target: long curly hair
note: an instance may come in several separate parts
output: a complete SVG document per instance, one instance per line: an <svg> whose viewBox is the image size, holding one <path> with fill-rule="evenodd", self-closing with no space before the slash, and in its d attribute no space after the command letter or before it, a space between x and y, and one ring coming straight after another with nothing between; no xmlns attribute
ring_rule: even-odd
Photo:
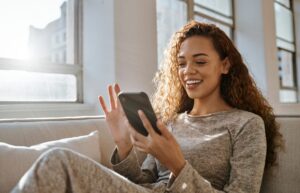
<svg viewBox="0 0 300 193"><path fill-rule="evenodd" d="M181 85L178 74L178 65L177 56L181 45L184 40L193 36L203 36L211 39L214 47L222 60L227 57L231 65L228 74L222 75L221 80L220 91L223 98L230 106L257 114L264 120L267 143L267 151L265 169L270 168L270 166L276 165L278 150L283 149L284 145L282 134L279 131L279 124L276 122L272 107L264 97L257 87L244 62L241 55L232 42L222 30L212 24L200 23L195 21L191 21L180 30L174 34L166 51L163 63L161 66L154 79L156 90L152 98L152 103L155 110L164 123L168 123L176 118L178 114L187 111L191 111L193 107L193 99L189 98L183 86Z"/></svg>

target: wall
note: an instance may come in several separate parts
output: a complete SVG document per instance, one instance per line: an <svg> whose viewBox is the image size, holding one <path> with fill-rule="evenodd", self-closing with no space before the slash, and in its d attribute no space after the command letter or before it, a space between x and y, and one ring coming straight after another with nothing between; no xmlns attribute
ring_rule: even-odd
<svg viewBox="0 0 300 193"><path fill-rule="evenodd" d="M84 0L84 13L83 26L84 30L83 33L84 37L83 42L84 42L83 51L83 63L84 69L83 73L84 85L84 102L91 105L95 113L98 106L98 101L97 96L101 94L106 94L106 88L109 83L113 83L115 80L115 70L116 72L115 64L114 43L115 45L114 32L114 1L108 0Z"/></svg>
<svg viewBox="0 0 300 193"><path fill-rule="evenodd" d="M125 0L127 1L117 0L115 3L115 55L116 63L115 62L116 69L116 81L120 83L124 90L129 91L145 91L149 94L151 94L153 90L152 80L157 69L157 62L156 15L156 5L154 0Z"/></svg>
<svg viewBox="0 0 300 193"><path fill-rule="evenodd" d="M157 69L156 19L156 8L155 1L151 0L125 0L127 1L119 0L112 1L110 0L86 0L84 3L84 91L84 102L93 106L96 115L101 113L98 103L97 95L104 95L107 102L107 85L117 82L120 84L122 90L127 91L144 91L151 95L153 88L152 79Z"/></svg>

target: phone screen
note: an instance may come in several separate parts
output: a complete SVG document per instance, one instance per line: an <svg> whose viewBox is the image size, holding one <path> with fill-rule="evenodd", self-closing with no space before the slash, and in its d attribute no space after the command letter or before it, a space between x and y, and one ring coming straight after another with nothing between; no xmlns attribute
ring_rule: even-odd
<svg viewBox="0 0 300 193"><path fill-rule="evenodd" d="M147 137L148 133L143 124L138 114L138 110L142 110L150 122L154 130L159 134L161 134L160 130L158 129L156 125L157 119L153 109L150 101L149 98L146 93L142 92L134 93L124 92L122 92L118 94L119 99L124 111L127 118L132 127L137 131L143 135Z"/></svg>

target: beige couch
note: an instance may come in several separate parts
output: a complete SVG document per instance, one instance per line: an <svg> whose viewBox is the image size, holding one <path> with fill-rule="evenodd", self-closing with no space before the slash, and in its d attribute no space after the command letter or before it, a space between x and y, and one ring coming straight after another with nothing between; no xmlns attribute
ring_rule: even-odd
<svg viewBox="0 0 300 193"><path fill-rule="evenodd" d="M3 142L20 146L29 146L47 141L55 140L75 136L84 135L96 130L99 130L99 138L101 159L101 163L109 167L109 160L112 150L114 147L112 140L103 117L96 116L94 117L58 118L54 119L39 119L17 120L6 120L0 121L0 142ZM300 144L299 138L300 136L300 118L286 118L282 117L277 119L281 124L283 133L286 140L286 147L287 145L286 153L282 153L280 156L280 166L274 170L272 174L269 172L265 174L261 192L266 193L298 193L300 190L300 150L299 152ZM14 175L14 173L11 173L7 176ZM93 149L98 147L89 147ZM0 165L0 171L3 166ZM20 163L22 160L20 157ZM15 167L12 164L11 167Z"/></svg>

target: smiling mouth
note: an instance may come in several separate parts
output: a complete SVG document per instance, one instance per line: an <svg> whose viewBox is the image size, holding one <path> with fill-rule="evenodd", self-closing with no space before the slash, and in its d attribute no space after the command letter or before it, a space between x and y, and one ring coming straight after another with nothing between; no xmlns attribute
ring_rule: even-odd
<svg viewBox="0 0 300 193"><path fill-rule="evenodd" d="M197 87L198 86L203 83L203 80L187 80L186 82L185 80L186 88L189 89L193 89Z"/></svg>

